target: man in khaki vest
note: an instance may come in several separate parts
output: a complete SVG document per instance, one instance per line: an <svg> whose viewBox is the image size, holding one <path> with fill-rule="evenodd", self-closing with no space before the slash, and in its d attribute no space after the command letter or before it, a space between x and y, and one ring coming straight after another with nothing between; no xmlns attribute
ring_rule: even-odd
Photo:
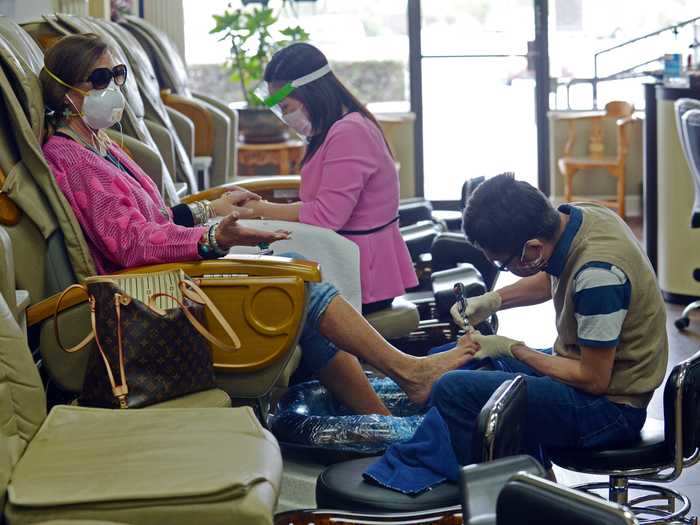
<svg viewBox="0 0 700 525"><path fill-rule="evenodd" d="M664 377L668 355L664 305L651 265L627 225L614 212L593 203L579 203L553 208L547 197L529 184L516 180L512 174L501 174L481 184L470 199L464 215L465 233L502 271L510 271L523 279L511 285L469 300L466 313L472 327L498 310L541 303L553 298L558 336L552 349L538 350L527 347L527 334L519 334L525 342L498 335L484 336L476 332L467 333L457 345L476 344L478 350L463 370L448 372L434 385L431 399L447 423L458 460L465 465L471 456L470 446L478 412L500 384L522 373L527 384L528 410L526 439L530 452L548 466L546 447L597 447L614 446L636 438L645 421L647 404ZM454 319L461 324L461 318L453 307Z"/></svg>

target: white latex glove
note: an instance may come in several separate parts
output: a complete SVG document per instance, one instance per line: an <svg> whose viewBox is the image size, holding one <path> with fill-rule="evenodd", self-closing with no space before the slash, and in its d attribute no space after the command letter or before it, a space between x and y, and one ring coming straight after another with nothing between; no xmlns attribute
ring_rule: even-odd
<svg viewBox="0 0 700 525"><path fill-rule="evenodd" d="M515 358L512 352L512 348L518 345L524 345L523 341L518 341L504 336L496 335L482 335L479 331L475 331L470 334L471 340L479 344L481 348L473 356L478 359L505 357Z"/></svg>
<svg viewBox="0 0 700 525"><path fill-rule="evenodd" d="M487 319L494 313L498 311L501 305L501 295L495 291L491 291L479 296L467 298L466 315L471 325L475 326ZM465 329L464 323L459 312L459 303L457 302L451 307L450 312L455 323L463 329Z"/></svg>

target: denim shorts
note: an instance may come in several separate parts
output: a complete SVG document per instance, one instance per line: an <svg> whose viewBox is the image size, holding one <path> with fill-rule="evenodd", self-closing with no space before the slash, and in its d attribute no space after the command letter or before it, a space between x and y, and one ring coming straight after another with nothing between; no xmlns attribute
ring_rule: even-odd
<svg viewBox="0 0 700 525"><path fill-rule="evenodd" d="M310 283L309 299L306 318L299 341L302 351L302 356L300 366L295 372L292 378L293 383L309 380L318 376L319 371L323 369L333 358L338 352L338 348L320 333L319 328L320 322L330 302L340 293L331 283L322 282L320 283ZM304 260L305 256L292 252L287 252L278 255L285 257Z"/></svg>

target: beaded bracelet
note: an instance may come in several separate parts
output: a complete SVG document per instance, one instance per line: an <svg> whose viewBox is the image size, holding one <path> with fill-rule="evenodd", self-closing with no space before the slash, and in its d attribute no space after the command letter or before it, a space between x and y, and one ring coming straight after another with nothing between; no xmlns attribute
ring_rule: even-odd
<svg viewBox="0 0 700 525"><path fill-rule="evenodd" d="M208 244L209 244L215 253L219 254L220 257L228 254L228 250L223 249L218 243L216 239L216 230L218 226L218 223L211 226L210 227L207 233Z"/></svg>

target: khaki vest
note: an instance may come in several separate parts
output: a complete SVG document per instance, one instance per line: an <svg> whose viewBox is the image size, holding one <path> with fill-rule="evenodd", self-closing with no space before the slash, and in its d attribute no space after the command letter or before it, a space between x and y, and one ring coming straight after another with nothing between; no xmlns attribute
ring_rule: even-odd
<svg viewBox="0 0 700 525"><path fill-rule="evenodd" d="M583 214L582 224L571 245L563 271L559 277L551 276L552 294L555 308L558 336L554 346L554 353L569 358L580 359L580 350L577 344L577 326L573 301L574 291L574 278L581 266L594 261L605 262L616 266L625 272L631 284L631 297L629 309L625 318L616 351L611 379L606 395L611 401L644 408L664 378L668 357L665 306L652 268L640 245L627 225L613 212L602 206L589 203L574 204Z"/></svg>

